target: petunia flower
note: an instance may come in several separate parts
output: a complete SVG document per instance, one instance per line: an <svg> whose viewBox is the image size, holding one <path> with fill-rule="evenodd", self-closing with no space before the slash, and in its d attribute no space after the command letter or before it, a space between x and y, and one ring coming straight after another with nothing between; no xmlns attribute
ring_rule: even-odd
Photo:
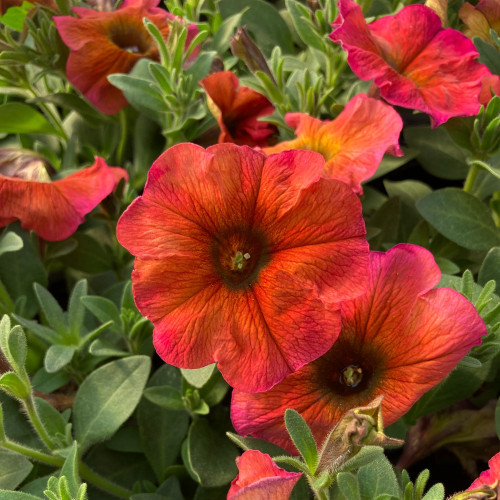
<svg viewBox="0 0 500 500"><path fill-rule="evenodd" d="M302 473L288 472L277 466L268 455L256 450L248 450L235 460L239 469L239 474L232 482L227 496L227 500L288 500L295 485L302 475Z"/></svg>
<svg viewBox="0 0 500 500"><path fill-rule="evenodd" d="M200 85L206 90L209 109L217 120L221 131L218 141L219 143L230 142L240 145L257 146L263 147L268 146L270 138L278 131L274 125L258 120L259 117L273 114L274 108L266 97L250 88L243 86L239 87L239 81L236 75L230 71L220 71L212 74L200 81Z"/></svg>
<svg viewBox="0 0 500 500"><path fill-rule="evenodd" d="M476 479L466 491L474 490L479 489L484 485L486 486L498 488L498 493L500 493L500 451L490 459L488 463L489 469L485 471L481 472L480 476Z"/></svg>
<svg viewBox="0 0 500 500"><path fill-rule="evenodd" d="M158 353L167 363L184 368L197 368L215 362L230 385L249 391L266 391L288 374L326 352L339 335L340 323L337 301L361 294L366 280L368 253L359 201L349 187L339 181L320 178L325 161L318 153L303 151L291 151L267 157L261 152L231 144L214 145L206 150L194 144L179 144L166 151L151 167L143 195L132 203L119 220L117 234L120 243L136 257L132 280L135 300L140 312L154 323L153 343Z"/></svg>
<svg viewBox="0 0 500 500"><path fill-rule="evenodd" d="M263 149L267 154L280 152L290 149L305 149L319 152L325 159L324 176L340 180L348 184L357 193L362 193L361 182L371 177L375 172L386 150L391 147L397 155L402 155L398 143L403 124L399 114L390 106L363 94L358 94L350 100L337 118L331 121L322 121L303 113L288 113L285 117L287 124L294 128L297 138Z"/></svg>
<svg viewBox="0 0 500 500"><path fill-rule="evenodd" d="M59 241L68 238L84 220L84 217L115 189L115 179L129 178L122 168L108 167L102 158L96 157L94 165L52 182L42 161L35 156L30 156L17 150L6 151L4 147L0 164L0 228L16 220L20 220L24 229L33 231L42 238L49 241ZM9 152L10 162L4 159Z"/></svg>
<svg viewBox="0 0 500 500"><path fill-rule="evenodd" d="M321 443L333 426L349 409L364 406L378 396L385 395L382 405L383 421L389 425L405 414L422 395L446 377L473 345L479 344L486 328L473 305L456 291L444 288L432 289L440 280L440 271L430 252L420 247L401 243L386 253L371 252L369 282L363 295L342 304L342 329L337 341L325 355L290 375L266 393L254 394L233 391L231 414L234 427L242 435L250 434L277 444L294 453L294 449L284 425L284 412L288 407L297 410L308 423L317 442Z"/></svg>
<svg viewBox="0 0 500 500"><path fill-rule="evenodd" d="M422 5L408 5L394 16L387 16L367 25L361 9L353 0L339 0L339 16L331 26L335 29L330 35L331 40L341 44L348 54L347 60L353 72L363 80L372 80L380 89L381 96L391 104L422 111L430 115L432 125L436 127L454 116L476 115L480 109L479 97L482 77L490 73L487 67L474 60L479 56L471 40L456 30L442 28L440 17L431 9Z"/></svg>
<svg viewBox="0 0 500 500"><path fill-rule="evenodd" d="M116 11L104 12L82 7L74 7L73 11L79 17L65 16L54 17L55 24L63 41L70 49L66 70L68 79L92 104L102 112L109 115L115 114L128 104L121 91L110 83L107 78L112 73L129 73L139 59L145 58L160 60L156 44L144 25L143 18L147 18L157 26L166 39L169 33L169 22L179 18L158 7L159 0L124 0L121 6ZM198 31L196 25L189 25L186 46L190 43Z"/></svg>
<svg viewBox="0 0 500 500"><path fill-rule="evenodd" d="M466 26L463 33L470 38L477 36L481 38L489 43L493 43L490 33L491 28L500 35L500 3L496 0L480 0L475 7L466 1L459 10L459 16Z"/></svg>

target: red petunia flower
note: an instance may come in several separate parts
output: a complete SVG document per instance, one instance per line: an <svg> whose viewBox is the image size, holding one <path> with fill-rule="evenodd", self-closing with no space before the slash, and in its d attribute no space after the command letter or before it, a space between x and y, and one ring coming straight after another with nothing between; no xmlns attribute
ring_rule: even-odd
<svg viewBox="0 0 500 500"><path fill-rule="evenodd" d="M476 479L466 491L474 490L480 488L484 485L491 487L495 487L499 488L498 493L500 493L500 453L498 453L490 459L488 463L489 469L485 471L481 472L480 476Z"/></svg>
<svg viewBox="0 0 500 500"><path fill-rule="evenodd" d="M141 313L154 323L153 342L158 353L167 363L184 368L197 368L216 362L224 378L233 386L246 391L266 391L288 374L324 353L336 340L340 327L338 305L326 306L325 301L335 302L362 294L368 265L368 251L359 201L349 187L339 181L319 178L324 165L323 158L315 152L293 151L267 157L263 153L231 144L214 145L206 150L194 144L179 144L166 151L151 167L143 196L134 201L119 220L117 234L120 243L137 257L132 277L136 303Z"/></svg>
<svg viewBox="0 0 500 500"><path fill-rule="evenodd" d="M230 71L223 71L212 74L200 81L207 94L209 109L217 120L221 131L218 141L220 143L230 142L241 145L256 146L264 147L268 145L270 137L278 131L274 125L258 120L259 117L273 114L274 108L266 97L250 88L243 86L239 87L238 77Z"/></svg>
<svg viewBox="0 0 500 500"><path fill-rule="evenodd" d="M1 161L0 166L0 228L16 220L20 220L23 229L32 230L42 238L49 241L59 241L68 238L84 220L84 217L115 189L115 179L129 178L122 168L108 167L102 158L96 157L94 165L52 182L42 162L33 158L26 163L26 154L22 159L18 154L16 159L13 155L12 161Z"/></svg>
<svg viewBox="0 0 500 500"><path fill-rule="evenodd" d="M71 49L66 68L68 80L93 104L102 112L109 115L115 114L128 104L122 92L106 79L112 73L129 73L138 60L144 58L159 60L158 48L143 23L143 18L146 17L158 27L165 39L169 33L169 20L179 19L157 6L160 0L125 0L116 11L104 12L82 7L74 7L73 10L79 17L66 16L54 17L55 24L64 43ZM196 25L189 25L186 47L198 32Z"/></svg>
<svg viewBox="0 0 500 500"><path fill-rule="evenodd" d="M302 475L302 473L288 472L277 466L268 455L256 450L248 450L235 460L239 469L239 474L232 482L227 496L227 500L288 500L295 485Z"/></svg>
<svg viewBox="0 0 500 500"><path fill-rule="evenodd" d="M318 443L323 441L333 426L349 409L364 406L378 396L385 395L382 405L384 422L390 424L406 413L423 394L447 376L473 345L479 344L486 328L473 305L455 290L442 288L432 289L440 280L440 271L429 251L413 245L401 244L385 253L371 252L369 284L364 294L356 299L342 303L342 329L338 340L325 355L290 375L266 393L250 394L233 391L231 414L234 427L242 435L250 434L277 444L295 454L295 449L289 438L284 425L284 412L288 407L297 410L307 421Z"/></svg>
<svg viewBox="0 0 500 500"><path fill-rule="evenodd" d="M490 73L486 67L475 60L478 54L472 42L457 30L442 28L439 16L431 9L422 5L408 5L394 16L387 16L367 25L360 7L352 0L339 0L340 15L332 25L335 29L330 36L331 40L341 44L348 54L347 60L353 72L363 80L373 80L380 89L381 96L391 104L422 111L430 115L432 125L436 127L454 116L467 116L477 114L480 108L479 97L482 77Z"/></svg>
<svg viewBox="0 0 500 500"><path fill-rule="evenodd" d="M348 184L357 193L362 193L361 182L371 177L375 172L385 152L390 148L398 155L402 155L398 143L399 137L403 124L399 114L391 107L378 100L370 98L363 94L358 94L350 100L338 117L332 121L322 121L303 113L288 113L285 117L286 123L296 130L297 139L280 143L273 147L263 149L268 154L293 149L304 149L319 152L326 160L323 176L340 180Z"/></svg>
<svg viewBox="0 0 500 500"><path fill-rule="evenodd" d="M466 1L459 10L459 16L466 26L464 34L471 38L478 36L489 43L493 44L490 32L491 28L500 35L500 3L496 0L480 0L475 7Z"/></svg>

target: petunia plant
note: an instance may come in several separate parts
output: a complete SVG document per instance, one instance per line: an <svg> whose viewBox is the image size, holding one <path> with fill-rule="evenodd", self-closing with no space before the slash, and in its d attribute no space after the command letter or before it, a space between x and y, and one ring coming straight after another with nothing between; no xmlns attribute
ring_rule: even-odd
<svg viewBox="0 0 500 500"><path fill-rule="evenodd" d="M260 500L475 500L499 497L500 401L500 8L494 0L0 0L0 500Z"/></svg>

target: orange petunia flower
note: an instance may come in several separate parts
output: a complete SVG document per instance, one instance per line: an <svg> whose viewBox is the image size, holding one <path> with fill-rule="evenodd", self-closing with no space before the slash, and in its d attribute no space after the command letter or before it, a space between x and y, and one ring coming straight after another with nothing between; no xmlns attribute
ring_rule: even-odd
<svg viewBox="0 0 500 500"><path fill-rule="evenodd" d="M500 35L500 2L497 0L480 0L475 7L466 1L459 10L459 17L465 24L464 34L471 38L477 36L490 43L493 43L490 33L491 28Z"/></svg>
<svg viewBox="0 0 500 500"><path fill-rule="evenodd" d="M0 161L0 228L16 220L20 220L23 229L32 230L42 238L49 241L59 241L68 238L84 220L84 216L94 208L107 196L112 192L115 186L115 180L129 177L122 168L109 167L102 158L96 157L95 162L92 166L52 182L42 161L36 156L14 150L2 151L2 161ZM7 153L10 157L10 161L6 161Z"/></svg>
<svg viewBox="0 0 500 500"><path fill-rule="evenodd" d="M235 460L239 469L239 474L232 482L227 496L227 500L288 500L295 485L302 475L302 473L288 472L277 466L268 455L256 450L248 450Z"/></svg>
<svg viewBox="0 0 500 500"><path fill-rule="evenodd" d="M347 61L353 72L363 80L373 80L383 98L391 104L422 111L430 115L432 127L436 127L453 116L475 116L480 109L479 96L482 77L491 74L486 67L475 60L479 55L472 42L460 32L449 28L443 30L441 20L432 9L422 5L407 5L394 16L385 16L369 24L365 20L360 6L353 0L338 0L339 15L332 25L334 30L330 35L331 40L342 45L347 52Z"/></svg>
<svg viewBox="0 0 500 500"><path fill-rule="evenodd" d="M197 368L216 362L223 376L232 386L249 391L267 390L288 374L326 352L335 341L340 329L338 301L362 294L368 265L368 250L359 200L349 187L340 182L320 177L325 162L318 153L303 151L291 151L267 157L261 152L231 144L214 145L206 150L194 144L179 144L166 151L151 167L143 195L132 203L119 220L117 234L120 243L137 257L132 277L136 303L139 309L154 325L153 342L158 353L167 363L184 368Z"/></svg>
<svg viewBox="0 0 500 500"><path fill-rule="evenodd" d="M144 25L143 18L147 18L159 28L165 39L169 33L169 20L179 19L157 6L160 0L125 0L116 11L104 12L82 7L72 8L79 17L65 16L54 17L55 24L64 43L71 49L66 68L67 78L88 100L102 112L109 115L115 114L128 104L122 92L106 79L112 73L129 73L139 59L146 58L159 61L159 56L157 46ZM198 32L196 25L189 25L188 30L187 46Z"/></svg>
<svg viewBox="0 0 500 500"><path fill-rule="evenodd" d="M285 117L286 122L296 131L297 139L280 143L275 146L263 149L268 154L275 153L291 149L304 149L319 152L326 160L323 176L340 180L348 184L357 193L362 193L361 182L371 177L375 172L385 152L390 148L396 155L402 155L398 143L403 124L400 116L392 107L363 94L358 94L350 100L338 117L331 121L322 121L303 113L288 113Z"/></svg>
<svg viewBox="0 0 500 500"><path fill-rule="evenodd" d="M259 117L273 114L274 108L266 97L250 88L243 86L239 87L238 77L230 71L223 71L212 74L200 81L200 85L206 90L209 109L217 120L221 131L218 141L219 143L230 142L241 145L256 146L262 147L267 146L272 136L277 133L277 129L274 125L258 120Z"/></svg>
<svg viewBox="0 0 500 500"><path fill-rule="evenodd" d="M235 429L242 435L249 434L275 443L296 454L284 425L284 411L292 407L302 415L310 426L317 443L321 443L335 424L349 409L364 406L378 396L385 395L382 405L384 422L389 425L405 414L422 395L446 377L473 345L479 344L487 329L473 305L456 291L444 288L432 289L440 280L440 271L430 252L414 245L401 244L385 253L371 252L369 284L361 297L342 303L342 330L336 343L325 355L290 375L266 393L254 394L233 391L231 414Z"/></svg>

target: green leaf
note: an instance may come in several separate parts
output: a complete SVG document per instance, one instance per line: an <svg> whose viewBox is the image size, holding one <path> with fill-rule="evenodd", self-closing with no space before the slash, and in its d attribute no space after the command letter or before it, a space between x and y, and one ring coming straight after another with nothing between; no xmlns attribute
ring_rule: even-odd
<svg viewBox="0 0 500 500"><path fill-rule="evenodd" d="M183 376L189 383L191 385L196 388L200 388L204 386L208 381L212 375L216 366L215 363L201 368L195 369L180 369Z"/></svg>
<svg viewBox="0 0 500 500"><path fill-rule="evenodd" d="M122 324L119 312L115 304L111 300L98 296L86 296L81 298L81 302L102 322L113 321L113 325L109 327L114 331L118 333L122 333Z"/></svg>
<svg viewBox="0 0 500 500"><path fill-rule="evenodd" d="M0 389L2 389L10 395L16 398L23 399L27 397L30 392L30 388L16 373L12 372L4 372L0 377Z"/></svg>
<svg viewBox="0 0 500 500"><path fill-rule="evenodd" d="M10 491L0 490L0 500L40 500L40 497L35 496L27 493L21 492Z"/></svg>
<svg viewBox="0 0 500 500"><path fill-rule="evenodd" d="M72 497L76 497L77 494L80 487L80 480L78 472L78 444L75 440L61 470L60 476L65 476L68 482L68 488L70 493Z"/></svg>
<svg viewBox="0 0 500 500"><path fill-rule="evenodd" d="M494 222L488 209L476 197L457 188L446 188L434 192L419 200L416 206L421 215L442 234L450 240L470 250L488 250L493 246L500 244L500 238L499 231Z"/></svg>
<svg viewBox="0 0 500 500"><path fill-rule="evenodd" d="M404 131L404 136L410 148L419 152L418 160L426 170L434 176L446 179L464 179L468 172L469 168L465 160L466 155L462 149L454 142L443 128L430 129L430 127L427 126L423 127L406 127Z"/></svg>
<svg viewBox="0 0 500 500"><path fill-rule="evenodd" d="M187 462L186 466L192 469L202 486L209 487L215 487L222 486L229 483L237 474L237 469L235 460L238 455L238 450L225 436L220 434L213 429L206 420L202 418L198 418L191 425L186 443L186 449L185 458Z"/></svg>
<svg viewBox="0 0 500 500"><path fill-rule="evenodd" d="M495 247L490 249L483 261L479 270L478 283L479 285L483 286L490 280L495 280L497 286L497 290L500 290L500 247Z"/></svg>
<svg viewBox="0 0 500 500"><path fill-rule="evenodd" d="M84 233L77 232L71 237L76 241L78 245L74 251L69 254L62 257L61 262L68 267L91 274L105 272L113 267L111 254L104 249L94 238Z"/></svg>
<svg viewBox="0 0 500 500"><path fill-rule="evenodd" d="M241 447L244 451L252 449L260 451L271 456L272 458L285 455L286 454L285 450L278 446L267 441L266 441L251 437L243 437L231 432L227 432L226 434L237 446Z"/></svg>
<svg viewBox="0 0 500 500"><path fill-rule="evenodd" d="M79 338L82 331L82 327L85 315L85 308L81 300L85 296L87 295L87 281L83 279L76 283L70 295L68 307L68 318L69 330L74 338Z"/></svg>
<svg viewBox="0 0 500 500"><path fill-rule="evenodd" d="M0 240L0 256L5 253L9 252L13 252L19 250L23 247L23 241L15 232L9 231L2 236Z"/></svg>
<svg viewBox="0 0 500 500"><path fill-rule="evenodd" d="M53 392L63 386L68 382L70 378L69 374L64 372L54 373L48 373L42 366L35 374L32 380L33 389L43 392L48 394Z"/></svg>
<svg viewBox="0 0 500 500"><path fill-rule="evenodd" d="M306 422L298 412L292 409L287 409L285 413L285 424L288 432L295 446L299 451L312 474L315 474L318 463L318 457L317 446L311 431Z"/></svg>
<svg viewBox="0 0 500 500"><path fill-rule="evenodd" d="M34 290L38 300L49 326L62 336L68 333L68 325L62 309L58 303L48 290L47 290L42 286L35 282L34 286Z"/></svg>
<svg viewBox="0 0 500 500"><path fill-rule="evenodd" d="M342 472L338 474L337 479L338 486L341 492L346 500L361 500L360 494L358 488L358 481L356 477L350 473Z"/></svg>
<svg viewBox="0 0 500 500"><path fill-rule="evenodd" d="M164 385L146 388L143 395L150 401L157 405L170 410L184 410L185 408L180 391L168 385Z"/></svg>
<svg viewBox="0 0 500 500"><path fill-rule="evenodd" d="M474 44L476 47L480 55L479 60L482 64L486 65L490 71L494 74L500 74L500 61L498 55L498 50L493 46L487 42L476 36L473 39Z"/></svg>
<svg viewBox="0 0 500 500"><path fill-rule="evenodd" d="M74 354L77 350L77 346L71 346L58 344L54 344L47 349L44 359L44 366L45 370L49 373L53 373L57 372L63 368L70 363L72 359Z"/></svg>
<svg viewBox="0 0 500 500"><path fill-rule="evenodd" d="M5 314L0 322L0 349L14 370L19 374L24 374L26 369L24 369L27 353L27 344L26 337L22 329L18 324L11 329L10 318Z"/></svg>
<svg viewBox="0 0 500 500"><path fill-rule="evenodd" d="M35 282L45 286L47 283L47 275L43 264L38 253L34 248L28 234L22 229L19 224L10 224L10 230L16 233L23 241L23 248L15 252L10 252L3 255L0 260L0 280L5 287L11 299L15 302L24 296L26 301L26 305L23 311L15 311L27 318L33 317L38 310L38 303L35 296L33 288L33 283Z"/></svg>
<svg viewBox="0 0 500 500"><path fill-rule="evenodd" d="M422 498L422 500L444 500L445 496L445 490L443 484L440 483L434 484Z"/></svg>
<svg viewBox="0 0 500 500"><path fill-rule="evenodd" d="M3 16L0 16L0 22L4 24L4 25L17 31L22 31L24 25L24 21L26 16L29 11L34 8L33 4L29 2L23 1L21 6L13 6L8 8Z"/></svg>
<svg viewBox="0 0 500 500"><path fill-rule="evenodd" d="M441 273L445 274L452 275L456 274L460 272L460 267L458 266L452 261L443 257L436 257L435 259L441 271Z"/></svg>
<svg viewBox="0 0 500 500"><path fill-rule="evenodd" d="M374 446L363 446L359 452L353 457L342 464L340 470L343 472L347 472L356 470L379 459L384 454L384 450L382 447Z"/></svg>
<svg viewBox="0 0 500 500"><path fill-rule="evenodd" d="M45 428L51 437L56 437L58 433L64 436L67 423L63 416L49 403L43 399L37 397L35 400L38 414Z"/></svg>
<svg viewBox="0 0 500 500"><path fill-rule="evenodd" d="M287 10L290 14L293 24L297 32L301 39L307 47L312 47L323 52L325 51L325 41L312 22L310 18L311 10L305 7L295 0L286 0L285 2Z"/></svg>
<svg viewBox="0 0 500 500"><path fill-rule="evenodd" d="M82 453L91 445L112 436L116 431L128 418L132 414L140 399L150 371L151 359L145 356L133 356L111 362L97 369L88 376L79 388L75 398L73 409L74 427L75 438L80 442Z"/></svg>
<svg viewBox="0 0 500 500"><path fill-rule="evenodd" d="M247 8L249 9L243 14L241 21L241 25L245 25L266 56L269 56L276 45L280 46L284 53L293 53L293 39L287 25L274 6L262 0L221 0L218 5L222 16L225 19Z"/></svg>
<svg viewBox="0 0 500 500"><path fill-rule="evenodd" d="M175 463L188 429L189 421L188 412L168 410L150 402L143 397L137 409L137 418L141 440L143 444L144 452L158 480L163 482L167 468ZM148 388L169 385L180 392L182 379L179 369L169 365L164 365L154 373L148 384Z"/></svg>
<svg viewBox="0 0 500 500"><path fill-rule="evenodd" d="M0 106L0 133L14 134L18 133L22 134L27 133L42 134L61 135L46 119L42 114L32 107L26 104L19 102L10 102Z"/></svg>
<svg viewBox="0 0 500 500"><path fill-rule="evenodd" d="M357 477L358 478L359 490L361 498L377 498L378 495L387 495L399 498L399 488L396 476L392 466L386 457L383 455L369 464L360 468Z"/></svg>
<svg viewBox="0 0 500 500"><path fill-rule="evenodd" d="M23 456L5 449L0 449L0 488L9 490L9 489L13 490L27 477L33 467L29 460ZM0 494L0 500L2 497L0 492Z"/></svg>

